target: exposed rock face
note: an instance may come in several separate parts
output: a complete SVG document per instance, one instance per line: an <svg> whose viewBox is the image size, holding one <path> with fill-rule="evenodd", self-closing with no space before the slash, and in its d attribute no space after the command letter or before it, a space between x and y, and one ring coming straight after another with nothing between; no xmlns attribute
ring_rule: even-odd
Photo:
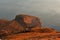
<svg viewBox="0 0 60 40"><path fill-rule="evenodd" d="M57 38L59 38L59 39L60 40L60 36L60 32L55 32L57 31L52 28L41 28L42 26L39 18L34 16L26 15L18 15L15 17L16 18L10 21L4 20L0 20L0 38L2 38L2 40L59 40Z"/></svg>
<svg viewBox="0 0 60 40"><path fill-rule="evenodd" d="M40 31L42 33L56 33L56 30L52 28L41 28Z"/></svg>
<svg viewBox="0 0 60 40"><path fill-rule="evenodd" d="M22 26L20 26L22 25L17 22L18 21L12 20L8 26L7 27L8 33L13 33L24 32L25 30L26 29Z"/></svg>
<svg viewBox="0 0 60 40"><path fill-rule="evenodd" d="M8 20L2 19L0 19L0 27L7 25L5 24L8 23Z"/></svg>
<svg viewBox="0 0 60 40"><path fill-rule="evenodd" d="M52 28L41 28L35 27L37 28L32 28L31 31L34 32L46 33L56 33L56 30Z"/></svg>
<svg viewBox="0 0 60 40"><path fill-rule="evenodd" d="M5 35L6 31L5 32L5 27L7 30L6 26L7 26L9 21L4 19L0 19L0 38L3 37L1 35ZM4 29L3 30L3 28L4 28Z"/></svg>
<svg viewBox="0 0 60 40"><path fill-rule="evenodd" d="M11 34L24 32L29 31L31 31L31 27L32 28L38 27L40 29L41 28L41 24L40 19L34 16L26 15L17 15L15 19L11 21L7 22L7 21L2 20L2 22L0 22L1 23L5 26L4 27L0 28L0 36L5 36Z"/></svg>
<svg viewBox="0 0 60 40"><path fill-rule="evenodd" d="M37 27L41 28L42 25L41 24L40 19L34 16L26 15L17 15L15 19L15 20L25 28L28 28L25 30L29 30L28 29Z"/></svg>
<svg viewBox="0 0 60 40"><path fill-rule="evenodd" d="M60 35L56 34L51 33L53 34L47 33L42 33L32 32L28 33L30 32L26 33L18 34L14 35L10 35L8 36L4 39L2 40L60 40L59 36Z"/></svg>
<svg viewBox="0 0 60 40"><path fill-rule="evenodd" d="M8 25L1 28L0 31L0 38L4 37L9 35L18 33L26 31L24 30L26 29L22 27L19 23L14 20L11 21L7 23L10 23Z"/></svg>

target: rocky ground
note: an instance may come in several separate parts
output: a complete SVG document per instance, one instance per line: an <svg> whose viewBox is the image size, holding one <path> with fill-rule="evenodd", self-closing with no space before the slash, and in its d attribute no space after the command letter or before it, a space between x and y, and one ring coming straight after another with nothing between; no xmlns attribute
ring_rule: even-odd
<svg viewBox="0 0 60 40"><path fill-rule="evenodd" d="M12 35L10 35L2 39L3 40L60 40L60 33L45 33L33 32L26 32L28 33L23 33Z"/></svg>
<svg viewBox="0 0 60 40"><path fill-rule="evenodd" d="M39 18L34 16L28 15L17 15L15 18L15 19L8 21L9 20L0 19L0 40L60 40L60 32L59 32L52 28L42 28L42 26Z"/></svg>

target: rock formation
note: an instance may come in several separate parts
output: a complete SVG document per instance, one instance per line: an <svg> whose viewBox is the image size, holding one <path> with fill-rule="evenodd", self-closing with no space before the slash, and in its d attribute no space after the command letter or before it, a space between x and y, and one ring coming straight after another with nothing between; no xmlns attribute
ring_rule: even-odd
<svg viewBox="0 0 60 40"><path fill-rule="evenodd" d="M8 24L8 20L2 19L0 19L0 27L2 27L6 25L7 22Z"/></svg>
<svg viewBox="0 0 60 40"><path fill-rule="evenodd" d="M41 28L41 26L42 26L39 18L34 16L26 15L17 15L15 19L20 25L21 23L21 27L22 25L25 29L26 28L27 31L28 29L37 27Z"/></svg>
<svg viewBox="0 0 60 40"><path fill-rule="evenodd" d="M36 27L38 28L32 28L31 31L34 32L46 33L56 33L56 30L52 28L40 28Z"/></svg>
<svg viewBox="0 0 60 40"><path fill-rule="evenodd" d="M34 16L28 15L16 15L15 19L14 19L10 21L0 19L0 37L2 40L52 40L50 39L55 40L59 40L55 38L59 37L60 39L60 36L56 36L59 35L60 35L60 32L58 32L52 28L42 28L42 26L39 18ZM43 38L44 39L42 39L42 38Z"/></svg>
<svg viewBox="0 0 60 40"><path fill-rule="evenodd" d="M6 36L6 35L15 34L15 33L28 32L28 31L31 31L32 28L38 27L40 29L41 28L41 22L40 22L40 19L34 16L30 16L30 15L17 15L14 20L14 19L8 22L2 20L2 23L5 23L3 24L4 25L4 27L0 28L0 36ZM1 22L0 23L1 23ZM5 24L5 25L4 24Z"/></svg>
<svg viewBox="0 0 60 40"><path fill-rule="evenodd" d="M56 33L56 30L52 28L41 28L40 31L42 33Z"/></svg>

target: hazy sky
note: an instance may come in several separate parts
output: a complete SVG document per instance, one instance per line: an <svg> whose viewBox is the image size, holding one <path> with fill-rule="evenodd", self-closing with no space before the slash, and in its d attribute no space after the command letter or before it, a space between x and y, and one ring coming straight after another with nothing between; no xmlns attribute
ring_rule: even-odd
<svg viewBox="0 0 60 40"><path fill-rule="evenodd" d="M41 17L42 24L46 26L50 26L53 25L58 26L55 28L59 30L60 28L60 0L0 0L0 18L4 19L2 18L6 19L10 19L8 20L13 19L14 19L17 14L23 14L21 13L26 14L28 14L38 16L40 19Z"/></svg>

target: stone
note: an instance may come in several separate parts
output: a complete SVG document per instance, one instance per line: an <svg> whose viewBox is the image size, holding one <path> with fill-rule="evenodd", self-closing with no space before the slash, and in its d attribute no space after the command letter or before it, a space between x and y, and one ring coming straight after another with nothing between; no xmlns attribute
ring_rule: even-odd
<svg viewBox="0 0 60 40"><path fill-rule="evenodd" d="M56 30L52 28L46 28L48 27L44 28L41 28L39 31L39 32L44 33L56 33Z"/></svg>
<svg viewBox="0 0 60 40"><path fill-rule="evenodd" d="M8 24L8 20L2 19L0 19L0 27L2 27L6 25L7 22Z"/></svg>
<svg viewBox="0 0 60 40"><path fill-rule="evenodd" d="M28 15L17 15L15 19L16 21L24 27L28 29L37 27L41 28L41 26L42 26L39 18L34 16Z"/></svg>
<svg viewBox="0 0 60 40"><path fill-rule="evenodd" d="M39 18L34 16L26 15L18 15L15 17L16 18L12 20L4 24L6 24L6 25L0 29L0 36L3 37L1 36L6 36L12 34L16 34L26 32L30 32L32 28L38 27L40 30L41 26L41 23Z"/></svg>

